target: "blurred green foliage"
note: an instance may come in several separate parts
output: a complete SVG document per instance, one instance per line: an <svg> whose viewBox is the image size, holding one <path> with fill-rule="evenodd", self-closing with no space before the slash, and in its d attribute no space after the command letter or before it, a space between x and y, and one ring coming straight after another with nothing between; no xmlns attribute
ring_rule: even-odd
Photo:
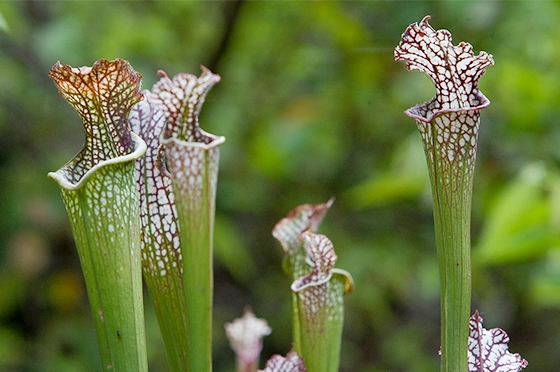
<svg viewBox="0 0 560 372"><path fill-rule="evenodd" d="M560 3L556 1L366 1L344 2L248 1L19 1L0 2L0 371L98 371L99 358L75 248L57 186L45 174L60 167L81 148L83 136L78 116L58 95L46 72L57 60L75 66L90 65L99 58L126 58L143 76L146 89L157 80L156 71L199 73L198 64L204 64L223 78L210 93L201 114L201 126L207 131L228 137L222 148L216 224L215 371L234 371L234 357L225 339L223 324L242 314L245 305L251 305L257 316L267 318L274 332L265 339L264 360L274 353L286 354L291 344L289 283L281 269L281 248L270 235L275 223L298 204L324 202L334 195L337 199L320 230L333 240L339 259L338 265L351 271L357 288L348 296L341 371L435 371L438 365L439 333L439 290L429 186L421 145L413 120L402 114L404 109L431 98L436 90L423 74L406 72L404 64L393 62L393 50L406 26L431 13L434 28L448 28L456 39L493 54L496 63L481 80L481 90L493 103L483 112L473 201L473 306L481 311L487 328L503 327L511 337L510 349L526 358L532 371L556 371L560 362L560 131L560 42ZM146 301L150 371L167 371L165 355L150 301Z"/></svg>

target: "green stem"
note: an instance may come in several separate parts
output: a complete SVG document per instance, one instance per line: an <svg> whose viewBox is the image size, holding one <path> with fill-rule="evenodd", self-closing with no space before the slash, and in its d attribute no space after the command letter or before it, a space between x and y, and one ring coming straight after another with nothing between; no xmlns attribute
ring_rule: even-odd
<svg viewBox="0 0 560 372"><path fill-rule="evenodd" d="M212 86L221 79L203 66L201 77L181 72L170 80L163 71L159 71L161 78L147 94L147 99L165 116L166 124L161 136L161 140L167 171L170 176L178 222L180 241L180 253L179 260L182 264L186 312L187 345L189 352L188 371L197 372L212 371L212 320L213 298L213 235L219 155L219 146L226 138L209 134L200 129L198 116L206 95Z"/></svg>
<svg viewBox="0 0 560 372"><path fill-rule="evenodd" d="M189 371L212 371L212 323L213 301L213 234L219 153L218 145L224 142L224 137L216 137L214 141L207 145L201 143L187 142L174 139L162 140L165 147L179 221L185 294L187 303L188 342L190 355Z"/></svg>
<svg viewBox="0 0 560 372"><path fill-rule="evenodd" d="M158 280L153 276L147 276L144 271L144 276L150 295L155 307L157 319L165 346L170 371L175 372L182 372L189 371L189 367L190 351L187 337L188 333L185 310L187 307L183 288L184 284L181 276L170 273L163 279Z"/></svg>
<svg viewBox="0 0 560 372"><path fill-rule="evenodd" d="M467 110L458 112L443 112L433 118L430 123L417 119L417 124L423 139L432 187L436 241L440 273L441 295L441 370L448 372L467 371L467 363L471 291L471 260L470 229L472 193L479 114L479 110ZM465 128L453 134L451 128ZM467 142L460 139L469 137L474 139ZM453 143L463 145L454 147Z"/></svg>
<svg viewBox="0 0 560 372"><path fill-rule="evenodd" d="M154 306L170 366L171 372L184 372L189 370L189 356L187 320L187 304L185 296L179 232L177 217L170 178L161 172L158 158L160 147L159 137L166 119L159 110L155 110L147 99L135 105L129 117L130 128L145 141L148 147L145 156L136 161L142 228L142 262L144 279Z"/></svg>
<svg viewBox="0 0 560 372"><path fill-rule="evenodd" d="M143 310L143 300L140 257L139 209L134 178L134 158L125 163L109 164L98 169L75 187L70 186L56 173L48 174L60 183L62 190L62 195L67 209L83 272L95 326L104 369L130 372L147 371L147 359ZM134 153L137 155L143 153L145 146Z"/></svg>
<svg viewBox="0 0 560 372"><path fill-rule="evenodd" d="M308 372L335 372L339 370L340 355L344 313L344 295L353 290L353 282L349 273L343 270L333 268L337 258L332 242L325 236L306 231L300 235L303 242L304 249L309 258L313 263L309 273L295 280L291 286L292 292L296 294L300 329L299 329L302 357Z"/></svg>
<svg viewBox="0 0 560 372"><path fill-rule="evenodd" d="M470 224L464 218L471 213L464 211L451 212L445 208L435 207L434 212L436 236L436 242L440 267L441 299L441 336L442 348L441 371L467 371L467 358L468 320L470 316L471 281L470 242L469 232ZM448 202L440 200L435 204ZM454 221L449 224L445 221Z"/></svg>
<svg viewBox="0 0 560 372"><path fill-rule="evenodd" d="M470 231L470 207L471 193L469 185L453 193L442 187L441 182L433 187L434 207L434 216L436 239L436 244L440 269L441 297L441 336L442 348L441 371L467 371L467 343L469 331L468 322L470 315L471 286Z"/></svg>

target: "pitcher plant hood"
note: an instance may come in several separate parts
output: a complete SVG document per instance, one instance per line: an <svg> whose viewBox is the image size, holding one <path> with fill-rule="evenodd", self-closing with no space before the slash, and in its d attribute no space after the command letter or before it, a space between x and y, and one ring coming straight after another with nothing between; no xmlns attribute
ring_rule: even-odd
<svg viewBox="0 0 560 372"><path fill-rule="evenodd" d="M132 68L128 61L121 59L110 61L102 59L94 63L93 67L83 67L75 68L57 62L50 71L49 75L57 85L60 93L74 108L82 120L84 126L85 138L83 149L72 159L60 169L48 175L54 179L63 187L73 189L79 187L82 181L98 168L105 165L136 159L143 155L146 149L146 144L140 138L130 131L128 123L128 115L133 106L143 98L140 88L142 76Z"/></svg>

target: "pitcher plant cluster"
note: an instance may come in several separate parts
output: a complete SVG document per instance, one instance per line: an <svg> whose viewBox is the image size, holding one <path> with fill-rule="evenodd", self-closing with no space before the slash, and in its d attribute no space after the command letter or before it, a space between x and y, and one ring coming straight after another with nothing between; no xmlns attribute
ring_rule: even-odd
<svg viewBox="0 0 560 372"><path fill-rule="evenodd" d="M212 371L213 234L219 162L219 148L226 138L207 133L200 128L198 117L207 93L221 78L204 67L199 77L182 72L171 78L159 70L160 80L149 90L141 91L141 76L124 59L99 60L91 67L73 67L56 63L49 73L60 93L76 110L84 125L85 139L83 149L63 167L49 174L60 186L81 263L104 370L139 372L148 370L142 287L144 282L154 305L171 371ZM415 119L424 145L433 192L435 225L441 287L441 371L519 371L528 364L519 355L508 353L508 336L500 329L484 330L478 310L471 317L470 220L472 188L480 112L490 102L478 89L478 80L493 61L491 56L483 52L475 56L469 44L452 45L449 31L432 29L426 16L420 23L408 26L395 53L395 58L406 62L409 70L416 69L430 75L436 86L437 96L427 103L409 109L404 113ZM344 315L344 296L354 289L352 277L347 271L334 267L337 257L331 239L317 232L322 220L333 203L332 199L325 203L300 205L274 226L271 234L280 242L284 255L284 270L292 284L284 290L291 292L293 341L291 350L285 356L273 355L262 371L287 371L334 372L339 369ZM237 357L237 372L256 372L264 339L272 330L264 319L258 319L247 306L244 316L225 325L226 334Z"/></svg>

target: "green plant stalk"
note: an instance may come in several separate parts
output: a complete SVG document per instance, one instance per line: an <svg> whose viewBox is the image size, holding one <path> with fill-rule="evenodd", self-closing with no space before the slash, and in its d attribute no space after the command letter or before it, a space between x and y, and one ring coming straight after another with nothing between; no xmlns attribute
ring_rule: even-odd
<svg viewBox="0 0 560 372"><path fill-rule="evenodd" d="M225 137L217 137L208 145L201 143L180 141L174 138L162 140L166 151L168 169L171 175L173 189L179 222L182 254L184 285L187 303L188 341L190 355L189 363L191 371L212 371L212 324L213 302L213 235L219 152L219 145L225 141Z"/></svg>
<svg viewBox="0 0 560 372"><path fill-rule="evenodd" d="M187 303L185 295L178 223L170 178L160 169L159 154L160 146L159 137L165 123L165 118L162 112L154 108L147 99L135 105L129 117L131 128L147 143L146 155L136 161L140 204L142 231L142 265L144 279L154 306L171 371L176 372L184 372L189 370L189 355L187 313Z"/></svg>
<svg viewBox="0 0 560 372"><path fill-rule="evenodd" d="M114 61L99 60L91 67L73 68L67 65L55 64L49 74L58 86L60 94L74 107L82 119L86 135L83 149L62 168L49 174L61 187L63 199L67 210L81 263L95 326L104 370L146 372L147 368L140 255L140 231L139 208L135 178L135 160L142 156L147 148L144 141L129 131L126 119L130 110L142 97L139 89L141 76L124 60L118 59Z"/></svg>
<svg viewBox="0 0 560 372"><path fill-rule="evenodd" d="M159 71L161 78L146 94L151 104L163 113L166 123L160 138L162 153L165 162L164 173L169 174L177 214L180 240L180 258L182 265L186 309L187 337L189 352L188 370L195 372L212 371L212 323L213 301L213 235L217 181L219 162L219 145L225 141L224 137L214 136L199 129L198 115L210 88L221 79L202 65L202 73L200 77L185 73L180 73L169 79L164 71Z"/></svg>
<svg viewBox="0 0 560 372"><path fill-rule="evenodd" d="M125 163L118 163L99 168L97 173L74 189L65 186L52 172L50 176L61 183L62 194L70 220L83 272L95 326L104 369L111 369L117 371L147 371L147 360L144 325L142 283L140 267L140 250L138 204L136 197L134 174L134 158Z"/></svg>
<svg viewBox="0 0 560 372"><path fill-rule="evenodd" d="M166 261L164 269L145 264L146 260L143 260L143 276L154 306L160 330L165 347L170 369L173 372L182 372L189 371L190 350L188 341L187 306L184 289L184 283L182 273L182 268L180 260L178 262L179 266L173 266L172 263L178 261ZM168 243L157 249L169 251L172 247ZM171 259L176 259L175 255L169 253L165 255ZM161 273L163 269L165 273Z"/></svg>
<svg viewBox="0 0 560 372"><path fill-rule="evenodd" d="M288 255L284 259L284 265L287 265L287 261L291 264L291 268L286 268L286 272L291 273L291 280L292 282L301 276L308 274L310 270L305 261L306 256L303 244L297 236L296 239L293 250L288 251ZM292 338L293 342L293 349L298 355L303 356L303 340L302 331L300 302L298 298L298 294L292 291L291 295L292 309L292 330L293 334Z"/></svg>
<svg viewBox="0 0 560 372"><path fill-rule="evenodd" d="M417 121L420 132L431 131L430 136L423 136L432 143L424 141L424 145L432 187L435 232L440 278L441 302L441 371L467 371L467 343L469 332L468 328L471 306L471 248L470 241L472 186L473 186L474 159L470 159L468 154L472 154L471 148L467 148L464 156L457 152L451 161L445 147L432 140L438 138L437 129L447 114L445 113L434 118L432 123Z"/></svg>
<svg viewBox="0 0 560 372"><path fill-rule="evenodd" d="M182 276L172 274L169 272L163 280L156 280L153 275L149 277L144 273L145 281L154 305L158 322L164 343L168 360L170 371L175 372L180 372L189 371L190 350L188 340L188 330L185 310L187 307L184 290L184 284ZM165 286L165 290L160 286Z"/></svg>
<svg viewBox="0 0 560 372"><path fill-rule="evenodd" d="M350 291L352 286L349 281L349 277L346 273L333 275L331 279L320 288L313 288L297 294L298 302L298 314L300 318L301 331L302 336L301 341L302 356L308 372L339 372L344 313L344 305L343 296ZM321 309L314 313L310 308L310 304L306 302L309 297L315 298L317 302L321 304ZM315 296L320 292L320 296Z"/></svg>
<svg viewBox="0 0 560 372"><path fill-rule="evenodd" d="M468 346L471 293L471 260L470 229L473 180L480 115L480 110L490 103L485 97L481 96L484 100L480 106L466 109L448 110L437 111L433 116L425 116L424 107L418 106L407 110L406 114L416 119L416 123L422 138L432 187L435 232L440 274L441 298L441 370L448 372L457 371L464 372L468 371Z"/></svg>
<svg viewBox="0 0 560 372"><path fill-rule="evenodd" d="M470 213L465 210L453 211L451 205L457 205L462 200L450 200L435 200L434 214L436 241L440 271L441 295L441 331L442 346L441 371L467 371L467 357L468 323L465 319L469 320L471 305L471 271L470 248Z"/></svg>
<svg viewBox="0 0 560 372"><path fill-rule="evenodd" d="M353 280L349 273L340 269L332 268L337 259L332 242L326 236L305 231L301 235L304 248L313 263L310 273L295 280L291 285L291 289L297 296L299 322L300 326L302 357L308 372L338 372L340 363L340 354L344 315L344 295L353 291Z"/></svg>
<svg viewBox="0 0 560 372"><path fill-rule="evenodd" d="M441 297L441 370L446 372L457 371L466 372L468 367L467 363L471 293L471 254L470 237L472 192L480 111L484 106L474 108L451 111L440 111L435 116L426 118L420 114L422 109L416 106L405 113L415 119L422 138L432 187L435 233L440 275Z"/></svg>

